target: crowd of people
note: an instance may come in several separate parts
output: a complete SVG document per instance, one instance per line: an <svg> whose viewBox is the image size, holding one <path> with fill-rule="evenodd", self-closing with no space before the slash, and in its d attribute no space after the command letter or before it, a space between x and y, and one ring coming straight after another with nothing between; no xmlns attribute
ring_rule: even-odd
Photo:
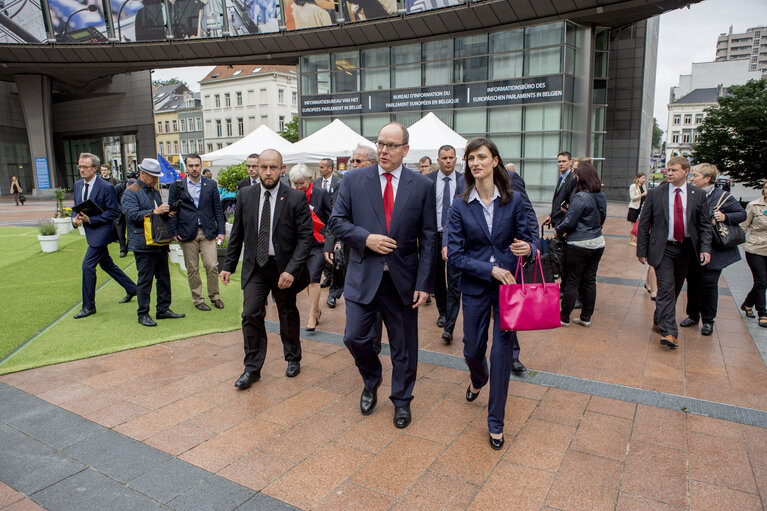
<svg viewBox="0 0 767 511"><path fill-rule="evenodd" d="M409 150L407 129L394 121L380 128L375 147L356 146L349 161L352 170L339 177L330 158L320 161L318 178L307 165L297 164L288 171L280 153L272 148L246 158L247 177L239 182L224 264L219 268L215 249L226 237L222 199L216 181L202 174L202 160L196 153L185 156L186 177L170 185L168 203L164 203L156 186L161 172L158 161L144 158L133 181L111 185L107 171L98 178L99 158L86 152L79 156L80 180L75 185L75 206L92 201L97 208L73 214L73 224L85 226L88 246L83 263L83 306L75 319L95 314L96 265L100 266L126 290L125 303L137 296L139 324L156 326L149 312L152 283L156 285L156 320L185 317L172 311L167 243L154 243L145 231L145 218L153 214L167 217L173 239L182 246L192 300L197 310L212 311L203 294L200 261L205 272L208 302L218 310L224 307L219 291L239 268L242 291L243 370L234 387L244 390L259 381L267 350L265 318L269 294L277 307L287 377L295 377L301 373L300 313L296 297L306 289L310 301L304 329L313 332L321 320L321 287L328 287L327 307L334 308L343 293L346 317L343 339L363 379L359 410L364 416L374 412L383 375L380 356L383 326L387 331L392 363L390 399L394 406L393 424L399 429L409 426L418 359L418 310L434 295L442 341L451 344L459 312L463 310L463 353L470 374L464 398L471 403L489 383L488 429L491 448L501 449L509 376L525 372L517 332L501 330L499 287L517 282L516 267L533 266L543 247L538 221L523 180L512 163L505 166L496 144L484 137L471 138L464 150L464 173L457 171L456 148L446 144L436 151L436 170L430 158L422 158L416 171L403 164ZM711 335L716 314L718 282L722 269L741 258L734 237L740 224L750 233L745 248L755 285L741 308L749 318L758 313L760 326L767 326L767 198L767 184L762 197L744 209L727 193L715 187L717 168L703 163L692 170L686 158L672 158L668 163L667 182L647 191L645 174L638 175L631 186L628 221L636 228L636 253L640 262L653 269L656 282L647 288L656 302L653 329L661 334L660 344L674 349L679 345L675 306L684 281L688 284L687 317L679 326L690 327L702 322L702 335ZM561 277L560 325L568 328L574 310L581 309L572 322L588 328L594 319L599 264L606 246L602 228L607 217L607 204L597 170L589 158L576 158L564 150L556 157L559 173L549 213L543 220L563 246L558 275L543 275L548 282ZM121 224L127 231L127 240L121 243L121 258L129 250L134 252L139 277L135 283L112 261L106 246L117 240ZM488 340L492 340L488 363Z"/></svg>

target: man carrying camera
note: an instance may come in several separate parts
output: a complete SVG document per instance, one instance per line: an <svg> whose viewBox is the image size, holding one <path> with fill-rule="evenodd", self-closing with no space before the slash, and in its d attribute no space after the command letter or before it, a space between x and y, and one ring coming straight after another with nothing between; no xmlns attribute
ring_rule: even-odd
<svg viewBox="0 0 767 511"><path fill-rule="evenodd" d="M152 213L174 216L167 204L162 204L162 197L156 187L162 172L159 162L155 159L144 158L139 166L140 174L137 182L127 187L122 198L122 206L128 225L128 249L134 252L138 275L137 283L138 321L142 326L156 326L156 322L149 316L150 296L153 280L156 279L157 300L156 307L156 319L168 319L183 318L185 314L176 314L170 309L171 299L171 287L168 262L168 245L147 245L144 232L144 217Z"/></svg>
<svg viewBox="0 0 767 511"><path fill-rule="evenodd" d="M202 311L211 311L202 295L202 285L199 269L200 256L206 272L207 280L207 290L210 301L218 309L223 309L224 305L219 295L217 256L217 244L225 239L225 220L216 181L201 176L202 164L200 156L196 154L190 154L185 157L186 177L169 188L169 203L178 213L170 219L171 230L176 241L180 241L185 260L189 285L195 307Z"/></svg>

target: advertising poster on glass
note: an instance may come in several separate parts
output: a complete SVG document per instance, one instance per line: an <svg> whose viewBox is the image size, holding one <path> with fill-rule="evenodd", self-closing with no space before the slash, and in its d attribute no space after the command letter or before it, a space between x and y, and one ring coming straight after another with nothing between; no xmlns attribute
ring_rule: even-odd
<svg viewBox="0 0 767 511"><path fill-rule="evenodd" d="M169 0L168 5L169 10L166 14L162 0L110 0L115 19L115 32L119 41L124 42L161 40L167 39L166 26L168 19L171 24L171 30L174 39L181 39L219 37L223 35L222 26L222 0Z"/></svg>
<svg viewBox="0 0 767 511"><path fill-rule="evenodd" d="M348 22L355 22L388 17L397 14L397 0L342 0L347 15L345 19Z"/></svg>
<svg viewBox="0 0 767 511"><path fill-rule="evenodd" d="M53 31L57 43L100 43L107 42L108 38L103 6L100 0L49 0L49 7Z"/></svg>
<svg viewBox="0 0 767 511"><path fill-rule="evenodd" d="M285 0L285 6L286 30L297 30L332 25L337 22L337 12L336 14L337 3L333 0Z"/></svg>
<svg viewBox="0 0 767 511"><path fill-rule="evenodd" d="M415 13L448 7L464 4L464 0L407 0L407 14Z"/></svg>
<svg viewBox="0 0 767 511"><path fill-rule="evenodd" d="M276 0L225 0L226 14L229 26L229 33L233 36L258 34L263 33L271 33L279 31L279 7Z"/></svg>
<svg viewBox="0 0 767 511"><path fill-rule="evenodd" d="M0 0L0 44L27 43L43 43L46 39L41 8L39 0Z"/></svg>

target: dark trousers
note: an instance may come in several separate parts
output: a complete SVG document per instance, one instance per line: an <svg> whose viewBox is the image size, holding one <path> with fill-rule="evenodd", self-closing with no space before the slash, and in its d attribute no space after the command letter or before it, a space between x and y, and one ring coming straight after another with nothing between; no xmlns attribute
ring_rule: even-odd
<svg viewBox="0 0 767 511"><path fill-rule="evenodd" d="M153 280L157 283L155 285L157 298L156 311L158 313L169 310L171 303L171 287L168 262L168 248L155 251L135 251L134 254L138 273L137 288L138 315L148 314L150 307L150 297Z"/></svg>
<svg viewBox="0 0 767 511"><path fill-rule="evenodd" d="M452 333L460 310L460 293L459 288L461 272L442 259L441 251L442 241L442 234L438 234L438 250L436 256L436 271L435 298L440 317L441 316L445 318L445 323L444 330L448 332Z"/></svg>
<svg viewBox="0 0 767 511"><path fill-rule="evenodd" d="M125 289L126 293L131 294L136 293L136 285L113 261L109 254L107 246L101 247L96 247L88 246L82 264L82 290L83 308L91 309L95 307L95 294L97 277L96 272L96 267L99 266L112 278L121 286Z"/></svg>
<svg viewBox="0 0 767 511"><path fill-rule="evenodd" d="M270 256L266 265L262 267L256 267L250 278L243 288L243 299L242 328L245 354L244 359L245 372L256 372L260 370L264 362L267 350L267 336L264 319L266 312L266 302L270 290L277 306L280 325L280 335L283 346L284 357L286 361L301 361L300 328L300 315L296 305L296 292L291 289L281 289L277 286L279 275L274 257Z"/></svg>
<svg viewBox="0 0 767 511"><path fill-rule="evenodd" d="M718 298L718 284L722 269L710 269L705 266L701 266L697 261L692 261L689 267L687 277L687 305L686 310L687 316L696 321L702 318L703 324L712 324L717 314Z"/></svg>
<svg viewBox="0 0 767 511"><path fill-rule="evenodd" d="M123 213L121 213L120 217L115 223L115 228L119 244L121 254L127 253L126 228L126 222L125 217Z"/></svg>
<svg viewBox="0 0 767 511"><path fill-rule="evenodd" d="M573 245L569 245L566 252L565 263L565 269L563 277L563 290L561 304L561 321L569 322L571 313L575 304L576 298L580 297L582 301L582 306L580 317L582 321L590 321L594 311L596 298L596 279L599 263L604 252L604 247L597 249L589 249Z"/></svg>
<svg viewBox="0 0 767 511"><path fill-rule="evenodd" d="M344 337L344 342L354 358L357 367L362 377L366 389L373 390L382 380L382 366L374 345L377 332L375 325L379 310L387 329L393 369L392 374L392 392L390 398L395 406L404 406L412 400L412 391L416 380L418 356L418 312L409 305L403 305L395 286L388 272L384 272L382 280L375 296L369 305L346 300L346 327Z"/></svg>
<svg viewBox="0 0 767 511"><path fill-rule="evenodd" d="M329 296L334 297L337 301L342 295L345 281L346 265L344 265L337 269L335 263L332 268L331 279L331 284L329 290ZM349 252L345 246L344 249L345 262L348 260Z"/></svg>
<svg viewBox="0 0 767 511"><path fill-rule="evenodd" d="M655 268L656 274L658 291L654 316L654 321L658 326L662 335L669 335L678 336L678 326L676 320L676 303L680 293L690 265L696 255L690 239L686 237L682 243L666 242L664 254L659 265Z"/></svg>
<svg viewBox="0 0 767 511"><path fill-rule="evenodd" d="M759 317L763 317L767 316L767 311L765 303L765 290L767 290L767 256L745 252L747 264L751 270L753 278L753 286L743 304L749 307L755 307Z"/></svg>
<svg viewBox="0 0 767 511"><path fill-rule="evenodd" d="M505 409L509 382L513 361L519 357L520 349L516 332L501 331L498 301L498 285L492 285L480 296L462 295L463 308L464 350L465 361L469 369L472 386L477 390L490 382L488 409L488 426L490 433L503 433ZM490 356L490 371L486 357L488 335L491 313L493 317L493 340Z"/></svg>

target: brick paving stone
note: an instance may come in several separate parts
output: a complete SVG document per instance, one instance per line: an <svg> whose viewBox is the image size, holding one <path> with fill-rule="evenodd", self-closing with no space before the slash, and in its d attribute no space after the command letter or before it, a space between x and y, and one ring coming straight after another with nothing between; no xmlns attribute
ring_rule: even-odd
<svg viewBox="0 0 767 511"><path fill-rule="evenodd" d="M477 485L483 484L497 464L503 453L489 448L487 431L475 428L467 428L441 455L430 468L433 472L447 476L456 480L465 481Z"/></svg>
<svg viewBox="0 0 767 511"><path fill-rule="evenodd" d="M590 397L586 394L581 394L564 390L550 388L541 401L539 406L532 415L533 418L562 424L570 426L577 426L581 419Z"/></svg>
<svg viewBox="0 0 767 511"><path fill-rule="evenodd" d="M635 404L597 396L592 396L587 407L587 411L595 412L629 419L633 421L636 410L636 406Z"/></svg>
<svg viewBox="0 0 767 511"><path fill-rule="evenodd" d="M403 511L439 509L445 511L461 511L467 508L477 493L479 487L463 481L457 481L448 477L426 471L422 477L416 481L413 485L394 507L392 511Z"/></svg>
<svg viewBox="0 0 767 511"><path fill-rule="evenodd" d="M213 437L214 433L200 428L188 423L184 423L172 427L146 440L146 444L172 455L176 456L200 444Z"/></svg>
<svg viewBox="0 0 767 511"><path fill-rule="evenodd" d="M9 486L1 482L0 483L0 509L4 508L8 506L13 503L17 502L24 499L24 495L21 494Z"/></svg>
<svg viewBox="0 0 767 511"><path fill-rule="evenodd" d="M687 458L684 452L637 441L632 441L627 458L620 489L625 492L672 505L682 507L686 505L687 485Z"/></svg>
<svg viewBox="0 0 767 511"><path fill-rule="evenodd" d="M726 509L730 509L740 511L763 511L762 503L759 496L742 492L728 488L705 483L697 481L691 481L690 486L690 511L720 511Z"/></svg>
<svg viewBox="0 0 767 511"><path fill-rule="evenodd" d="M408 429L408 434L444 444L451 444L455 439L474 419L479 411L474 407L467 406L467 402L461 403L446 399L442 399L424 416L416 419Z"/></svg>
<svg viewBox="0 0 767 511"><path fill-rule="evenodd" d="M590 511L613 510L616 506L619 482L616 476L622 469L622 463L574 451L570 451L565 457L547 498L545 503L553 507L575 511Z"/></svg>
<svg viewBox="0 0 767 511"><path fill-rule="evenodd" d="M315 507L313 511L355 511L359 510L372 511L385 511L390 509L395 501L393 498L371 490L347 482L339 487Z"/></svg>
<svg viewBox="0 0 767 511"><path fill-rule="evenodd" d="M289 471L296 464L282 458L263 452L259 450L255 450L249 454L235 461L231 464L220 471L218 475L255 491L259 491L281 476Z"/></svg>
<svg viewBox="0 0 767 511"><path fill-rule="evenodd" d="M45 511L45 509L37 504L33 501L28 498L26 498L12 504L7 507L2 507L3 511Z"/></svg>
<svg viewBox="0 0 767 511"><path fill-rule="evenodd" d="M631 433L632 425L631 420L586 411L572 444L572 449L620 461L625 459Z"/></svg>
<svg viewBox="0 0 767 511"><path fill-rule="evenodd" d="M531 419L522 429L513 441L504 456L504 460L555 473L559 468L566 453L569 448L576 430L574 427Z"/></svg>
<svg viewBox="0 0 767 511"><path fill-rule="evenodd" d="M532 468L501 461L477 495L469 508L472 511L536 511L540 509L550 488L554 474Z"/></svg>
<svg viewBox="0 0 767 511"><path fill-rule="evenodd" d="M290 427L305 419L340 397L338 394L315 388L310 388L302 392L259 414L259 418L270 421L285 427Z"/></svg>
<svg viewBox="0 0 767 511"><path fill-rule="evenodd" d="M744 492L756 493L756 486L750 465L746 449L742 439L719 438L692 432L689 436L689 470L691 479L718 485Z"/></svg>
<svg viewBox="0 0 767 511"><path fill-rule="evenodd" d="M616 511L682 511L688 509L685 507L672 506L668 504L648 499L641 496L629 494L630 493L620 492L616 509Z"/></svg>
<svg viewBox="0 0 767 511"><path fill-rule="evenodd" d="M682 413L639 404L632 434L632 441L640 441L664 447L676 449L685 450L687 445L686 424L686 416Z"/></svg>
<svg viewBox="0 0 767 511"><path fill-rule="evenodd" d="M318 412L259 448L263 451L272 454L294 463L298 463L318 450L324 445L338 437L354 425L358 421L347 418Z"/></svg>

